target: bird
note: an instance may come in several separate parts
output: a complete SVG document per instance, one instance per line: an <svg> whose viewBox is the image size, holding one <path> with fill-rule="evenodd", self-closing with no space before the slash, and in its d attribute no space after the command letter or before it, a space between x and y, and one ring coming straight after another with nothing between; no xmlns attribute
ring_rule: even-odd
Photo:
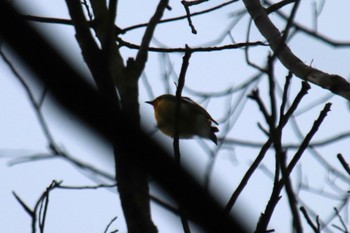
<svg viewBox="0 0 350 233"><path fill-rule="evenodd" d="M214 120L206 110L194 101L188 97L181 97L180 101L181 101L179 125L179 138L186 139L192 138L194 136L198 136L202 138L209 139L217 145L217 137L215 133L219 131L219 130L216 126L212 126L212 123L218 125L217 121ZM169 94L164 94L159 96L153 100L144 102L153 106L154 110L155 117L158 127L162 133L173 138L175 133L175 121L176 115L175 111L177 102L176 96Z"/></svg>

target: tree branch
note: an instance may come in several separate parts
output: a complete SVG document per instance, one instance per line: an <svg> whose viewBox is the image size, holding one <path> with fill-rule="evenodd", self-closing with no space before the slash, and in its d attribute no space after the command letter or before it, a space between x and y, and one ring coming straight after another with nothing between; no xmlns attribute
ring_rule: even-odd
<svg viewBox="0 0 350 233"><path fill-rule="evenodd" d="M231 44L226 45L222 46L202 47L198 47L190 48L190 49L192 53L199 52L205 52L220 51L230 49L236 49L244 47L257 46L267 46L266 44L260 41L255 41L257 42L246 42ZM149 47L148 50L150 52L162 52L166 53L181 52L186 52L187 48L165 48ZM141 48L140 45L138 45L125 41L118 37L117 41L118 41L120 46L124 46L129 48L132 49L137 49L137 50Z"/></svg>
<svg viewBox="0 0 350 233"><path fill-rule="evenodd" d="M192 17L208 13L214 11L238 1L239 0L231 0L227 2L226 2L208 9L190 14L189 16ZM148 26L148 23L143 23L141 24L140 24L124 28L125 29L121 29L120 33L123 34L131 30L132 30ZM165 19L159 21L159 24L164 23L166 23L180 20L185 19L187 18L187 15L171 18Z"/></svg>
<svg viewBox="0 0 350 233"><path fill-rule="evenodd" d="M343 97L348 100L350 100L350 84L346 80L346 79L338 75L330 74L324 72L306 65L296 56L293 53L283 40L279 31L269 18L266 11L262 6L259 0L243 0L244 3L249 13L254 21L256 26L259 30L262 35L266 38L269 43L271 48L274 52L279 51L277 55L281 63L290 71L298 77L304 80L309 81L314 84L330 91L338 95Z"/></svg>
<svg viewBox="0 0 350 233"><path fill-rule="evenodd" d="M157 7L156 11L150 20L147 27L143 37L142 40L139 50L138 54L137 54L133 68L132 67L133 72L137 78L140 77L141 74L144 68L148 58L148 52L149 46L154 34L155 29L162 17L164 12L168 5L169 1L170 0L160 0L160 1Z"/></svg>
<svg viewBox="0 0 350 233"><path fill-rule="evenodd" d="M90 29L89 25L86 20L79 0L65 0L76 31L76 38L78 42L82 52L85 61L89 68L96 83L100 88L101 84L100 76L108 76L103 66L100 61L101 61L101 52L93 38Z"/></svg>
<svg viewBox="0 0 350 233"><path fill-rule="evenodd" d="M173 144L175 160L179 167L181 167L181 158L179 142L179 135L181 112L181 96L183 88L185 84L185 80L187 69L189 65L189 61L191 56L191 51L187 50L183 58L183 61L179 77L178 82L176 93L176 100L175 115L174 136ZM185 233L191 233L190 229L184 208L180 205L179 204L181 222ZM185 48L188 48L187 44Z"/></svg>
<svg viewBox="0 0 350 233"><path fill-rule="evenodd" d="M337 157L340 162L342 165L345 171L350 175L350 169L349 165L341 154L338 154Z"/></svg>
<svg viewBox="0 0 350 233"><path fill-rule="evenodd" d="M313 223L306 210L305 207L301 206L303 207L300 207L300 210L303 214L306 220L309 225L313 230L315 233L319 233L321 232L320 227L320 225L318 221L318 216L316 220L317 220L317 226Z"/></svg>
<svg viewBox="0 0 350 233"><path fill-rule="evenodd" d="M293 169L301 157L307 146L323 121L330 109L331 104L327 103L317 119L314 123L312 127L309 132L304 139L299 149L295 154L290 163L288 164L286 172L286 176L289 177ZM280 198L279 194L284 186L285 182L285 179L281 179L278 184L274 188L269 201L264 212L261 216L257 225L255 233L261 233L266 232L269 223L273 212Z"/></svg>

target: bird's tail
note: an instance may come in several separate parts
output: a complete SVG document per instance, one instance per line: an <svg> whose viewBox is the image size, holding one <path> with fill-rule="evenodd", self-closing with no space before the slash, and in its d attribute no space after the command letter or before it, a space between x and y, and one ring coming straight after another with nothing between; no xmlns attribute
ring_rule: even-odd
<svg viewBox="0 0 350 233"><path fill-rule="evenodd" d="M211 128L209 138L211 140L217 145L217 136L214 134L220 130L216 127L214 126L211 126Z"/></svg>

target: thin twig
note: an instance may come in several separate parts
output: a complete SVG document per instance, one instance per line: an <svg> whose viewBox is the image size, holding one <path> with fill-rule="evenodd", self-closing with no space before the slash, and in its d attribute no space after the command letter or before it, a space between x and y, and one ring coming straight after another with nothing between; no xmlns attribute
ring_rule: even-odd
<svg viewBox="0 0 350 233"><path fill-rule="evenodd" d="M210 12L214 11L238 1L239 0L232 0L227 2L226 2L213 7L208 9L190 14L190 17L198 16ZM137 29L140 28L145 27L149 24L147 23L142 23L144 24L140 24L128 27L121 30L122 35L123 34L131 30ZM166 23L180 20L188 18L187 17L187 15L183 15L178 17L166 19L159 21L159 24L164 23Z"/></svg>
<svg viewBox="0 0 350 233"><path fill-rule="evenodd" d="M189 6L186 1L181 1L181 2L183 5L185 9L188 22L189 25L191 29L191 31L193 34L197 34L197 31L194 26L192 22L191 16L189 15L191 15L190 11Z"/></svg>
<svg viewBox="0 0 350 233"><path fill-rule="evenodd" d="M270 6L266 9L267 14L269 14L281 9L282 8L287 5L292 3L296 1L297 0L285 0L278 2Z"/></svg>
<svg viewBox="0 0 350 233"><path fill-rule="evenodd" d="M53 18L43 17L28 15L24 15L20 17L22 17L26 20L36 22L43 23L56 24L67 25L72 26L73 24L72 20L68 19Z"/></svg>
<svg viewBox="0 0 350 233"><path fill-rule="evenodd" d="M275 167L275 176L273 189L272 193L274 193L274 189L278 186L279 175L279 171L281 171L285 186L285 190L287 194L289 205L292 214L293 220L293 224L294 228L297 233L302 233L302 227L299 212L297 209L297 204L296 199L290 179L287 174L286 165L286 151L283 150L282 145L282 127L275 127L277 120L277 105L275 93L275 89L276 83L274 78L273 67L274 56L269 58L267 71L269 83L269 92L271 113L271 117L265 120L268 122L270 129L270 137L272 138L275 151L276 166ZM289 86L288 79L286 79L285 91L287 91ZM280 109L283 109L286 99L285 99L284 103L282 102ZM284 116L283 113L280 115L280 119ZM276 200L278 197L276 195Z"/></svg>
<svg viewBox="0 0 350 233"><path fill-rule="evenodd" d="M222 46L204 47L191 48L192 53L197 52L207 52L220 51L230 49L237 49L248 46L267 46L267 44L263 42L259 41L255 41L257 42L248 42L231 44ZM148 47L148 51L151 52L157 52L172 53L176 52L177 53L182 52L186 52L186 48L166 48ZM119 46L124 46L133 49L139 50L142 46L138 45L125 41L120 38L116 38L119 44Z"/></svg>
<svg viewBox="0 0 350 233"><path fill-rule="evenodd" d="M77 190L94 190L102 188L115 188L116 186L116 184L101 184L93 186L69 186L61 185L62 184L56 186L56 188L60 189Z"/></svg>
<svg viewBox="0 0 350 233"><path fill-rule="evenodd" d="M115 220L119 217L115 216L117 217L112 218L108 224L107 225L105 229L104 233L107 233L108 230L111 225L114 221L117 221ZM116 232L115 230L114 232Z"/></svg>
<svg viewBox="0 0 350 233"><path fill-rule="evenodd" d="M271 111L270 117L266 118L266 120L270 128L270 132L272 130L274 130L276 122L277 122L277 107L275 90L276 82L275 84L274 71L273 61L274 62L273 56L269 56L268 59L266 73L268 77L269 89L268 88L269 93L270 105L270 113ZM281 144L279 139L279 144Z"/></svg>
<svg viewBox="0 0 350 233"><path fill-rule="evenodd" d="M233 206L246 185L253 174L263 159L267 151L270 147L272 143L272 139L268 139L268 140L262 147L257 157L246 173L238 186L232 195L225 208L225 212L230 212L230 211ZM307 92L307 90L311 87L305 82L304 82L300 91L294 100L291 106L280 122L278 127L279 127L283 128L288 121L289 118L296 109L300 102L302 98ZM268 115L266 110L265 109L265 114L267 114Z"/></svg>
<svg viewBox="0 0 350 233"><path fill-rule="evenodd" d="M338 209L335 207L334 206L334 210L343 228L344 233L345 232L349 232L345 223L342 217L339 213Z"/></svg>
<svg viewBox="0 0 350 233"><path fill-rule="evenodd" d="M151 18L146 29L142 39L140 47L135 59L133 74L134 72L136 77L140 77L141 74L145 66L148 56L149 46L154 34L155 29L162 17L164 12L168 5L169 1L170 0L160 0L156 10L154 14Z"/></svg>
<svg viewBox="0 0 350 233"><path fill-rule="evenodd" d="M39 220L38 224L40 229L40 232L44 232L44 228L46 220L47 213L49 200L49 193L55 188L57 187L62 183L60 182L53 181L45 191L39 198L35 205L34 209L30 211L30 209L18 195L14 192L13 193L13 194L17 200L18 200L21 205L30 216L32 220L32 232L35 233L36 231L36 225Z"/></svg>
<svg viewBox="0 0 350 233"><path fill-rule="evenodd" d="M306 220L309 225L313 230L315 233L319 233L321 232L320 230L320 226L318 220L317 222L317 226L314 224L307 212L305 208L305 207L301 206L300 209L300 210L304 216Z"/></svg>
<svg viewBox="0 0 350 233"><path fill-rule="evenodd" d="M347 173L350 175L350 169L349 165L341 154L338 154L337 157L340 162Z"/></svg>
<svg viewBox="0 0 350 233"><path fill-rule="evenodd" d="M270 115L263 102L260 97L259 92L259 90L257 89L255 90L253 90L251 94L247 96L250 98L256 101L259 107L259 109L262 113L268 124L269 118L270 120Z"/></svg>
<svg viewBox="0 0 350 233"><path fill-rule="evenodd" d="M349 47L350 45L350 41L338 41L321 34L318 32L314 30L306 28L305 26L296 22L294 22L293 25L294 28L298 31L302 32L308 36L309 36L326 44L336 47ZM285 15L285 14L278 10L279 11L274 11L279 17L285 20L288 20L289 16ZM264 0L264 2L271 6L272 5L273 5L270 1L266 0Z"/></svg>
<svg viewBox="0 0 350 233"><path fill-rule="evenodd" d="M40 125L46 138L48 141L49 146L55 145L55 143L53 139L53 137L50 131L47 123L40 109L41 108L41 104L36 102L34 95L29 86L25 81L24 79L19 73L14 66L3 52L4 51L0 50L0 55L8 66L21 85L24 89L29 99L29 100L33 107L37 116Z"/></svg>
<svg viewBox="0 0 350 233"><path fill-rule="evenodd" d="M309 89L311 88L309 84L306 82L302 82L302 86L301 89L295 98L292 104L284 116L280 118L279 127L284 127L285 125L288 121L291 116L295 111L299 105L303 97L307 94Z"/></svg>
<svg viewBox="0 0 350 233"><path fill-rule="evenodd" d="M288 18L287 23L284 30L276 49L274 49L274 53L272 57L272 59L279 57L280 53L281 52L282 52L286 43L289 33L290 30L293 24L295 16L297 12L300 2L300 0L294 0L295 4L294 4L291 12L289 17Z"/></svg>
<svg viewBox="0 0 350 233"><path fill-rule="evenodd" d="M324 108L321 112L318 118L314 123L311 129L303 141L299 149L294 156L290 162L287 169L288 173L291 173L297 163L301 157L303 153L306 149L311 140L314 135L318 130L323 121L327 115L327 114L331 109L331 103L327 103Z"/></svg>
<svg viewBox="0 0 350 233"><path fill-rule="evenodd" d="M18 201L25 211L26 212L32 217L36 214L25 204L25 203L14 191L12 192L16 199Z"/></svg>
<svg viewBox="0 0 350 233"><path fill-rule="evenodd" d="M327 146L327 145L337 141L348 139L350 136L350 132L344 132L337 135L321 140L313 142L309 144L309 148L313 148ZM264 143L262 142L257 142L246 140L237 139L229 138L225 138L224 144L228 145L233 144L238 145L244 147L260 148L262 147ZM283 144L283 148L288 149L298 149L300 146L300 144L295 143L285 143L287 144Z"/></svg>
<svg viewBox="0 0 350 233"><path fill-rule="evenodd" d="M27 20L28 20L36 22L45 23L52 23L57 24L68 25L72 26L73 24L72 20L66 19L52 18L35 16L27 15L21 16ZM226 2L205 10L193 13L192 12L189 16L192 17L197 16L220 9L226 6L238 1L239 0L232 0L227 2ZM148 26L148 23L142 23L144 24L140 24L128 27L123 29L115 28L116 30L115 31L121 34L124 34L129 31ZM159 24L164 23L172 22L180 20L185 19L188 17L187 15L182 16L166 19L159 21ZM94 21L90 21L88 22L91 27L94 23ZM167 6L167 9L169 9L169 6Z"/></svg>
<svg viewBox="0 0 350 233"><path fill-rule="evenodd" d="M175 160L179 167L181 166L181 156L180 151L179 142L181 111L181 95L183 88L185 84L185 78L187 70L189 65L189 61L192 53L190 49L188 49L183 57L183 61L179 77L179 79L176 92L176 101L175 116L174 135L174 139L173 143ZM179 205L181 222L185 233L191 233L190 229L186 215L186 213L184 213L184 210L181 205ZM186 48L190 48L187 46L186 44Z"/></svg>
<svg viewBox="0 0 350 233"><path fill-rule="evenodd" d="M209 1L210 0L201 0L187 1L183 0L182 3L183 5L190 6L201 4L201 3Z"/></svg>
<svg viewBox="0 0 350 233"><path fill-rule="evenodd" d="M43 155L39 157L35 156L26 156L20 160L16 160L9 164L11 165L38 160L55 158L57 156L66 160L70 162L81 169L90 171L103 177L114 181L114 176L107 173L92 166L82 162L76 159L69 154L58 147L56 142L53 137L45 118L41 110L42 104L46 95L47 88L45 87L42 95L38 104L36 100L35 101L34 95L28 84L26 83L24 79L19 73L14 66L3 52L4 51L0 50L0 55L8 66L14 75L18 80L24 89L35 112L37 116L40 126L43 131L44 135L48 142L49 148L54 155Z"/></svg>
<svg viewBox="0 0 350 233"><path fill-rule="evenodd" d="M239 196L247 184L249 180L263 159L266 153L270 147L272 143L272 139L268 139L261 149L257 157L249 168L248 170L242 179L240 183L234 192L231 196L230 200L228 202L225 207L225 212L228 214L236 202Z"/></svg>
<svg viewBox="0 0 350 233"><path fill-rule="evenodd" d="M280 108L280 114L279 112L280 120L284 114L284 111L287 103L288 91L290 86L290 82L292 77L292 73L290 71L286 77L286 79L283 91L282 102Z"/></svg>
<svg viewBox="0 0 350 233"><path fill-rule="evenodd" d="M88 4L86 0L82 0L82 4L85 8L90 21L94 20L93 19L93 15Z"/></svg>
<svg viewBox="0 0 350 233"><path fill-rule="evenodd" d="M331 104L327 103L317 119L314 123L312 127L309 132L304 139L299 149L295 154L291 161L287 167L287 172L286 176L290 176L293 169L301 157L311 140L314 135L315 134L330 110ZM264 214L261 215L255 232L260 233L265 232L270 221L273 212L280 198L279 194L283 187L284 187L285 181L284 179L281 179L278 184L278 186L274 189L268 204L265 209Z"/></svg>
<svg viewBox="0 0 350 233"><path fill-rule="evenodd" d="M185 83L185 78L186 74L189 64L189 60L191 56L192 53L189 47L186 44L186 48L188 48L188 49L183 57L183 61L178 81L176 93L176 101L175 115L174 136L174 143L173 141L174 153L175 159L180 166L180 159L179 138L179 132L180 126L181 110L180 112L181 106L181 96Z"/></svg>
<svg viewBox="0 0 350 233"><path fill-rule="evenodd" d="M345 98L345 99L350 100L350 85L345 78L335 74L329 74L327 73L309 66L302 62L292 51L287 45L283 39L279 30L273 23L267 15L265 10L262 6L260 0L243 0L244 3L249 13L254 20L255 24L262 35L268 40L270 47L278 57L279 61L289 70L297 77L303 80L306 80Z"/></svg>

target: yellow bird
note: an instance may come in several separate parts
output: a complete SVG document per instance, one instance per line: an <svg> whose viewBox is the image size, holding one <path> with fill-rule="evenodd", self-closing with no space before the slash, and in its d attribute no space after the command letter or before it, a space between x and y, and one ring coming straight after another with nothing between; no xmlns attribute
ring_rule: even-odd
<svg viewBox="0 0 350 233"><path fill-rule="evenodd" d="M194 101L187 97L181 97L180 117L179 122L179 138L192 138L193 136L197 136L208 139L212 140L217 145L217 136L214 134L219 131L217 127L212 126L212 122L218 125L218 124L210 115L207 111ZM177 101L176 96L169 94L164 94L151 101L146 101L146 103L151 104L154 109L158 128L165 134L171 137L174 137L175 121L175 115L176 103Z"/></svg>

